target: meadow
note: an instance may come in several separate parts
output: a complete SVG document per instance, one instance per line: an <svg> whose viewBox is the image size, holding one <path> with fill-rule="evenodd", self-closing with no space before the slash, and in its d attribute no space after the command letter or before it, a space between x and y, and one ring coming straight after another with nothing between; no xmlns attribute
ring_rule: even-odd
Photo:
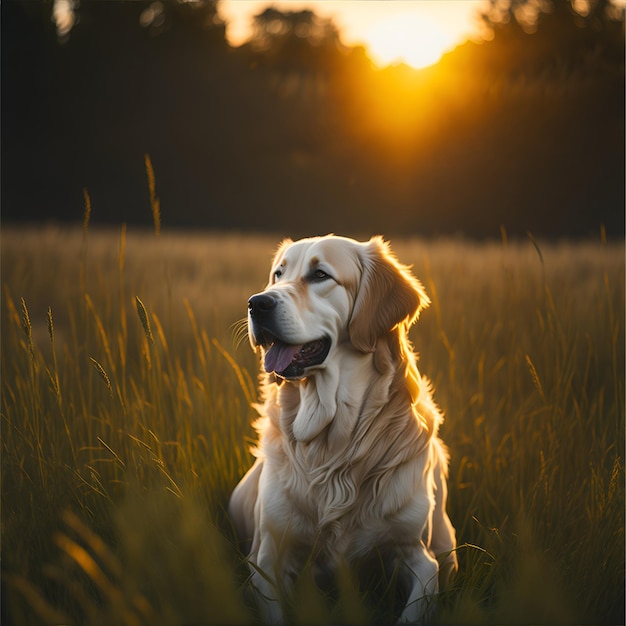
<svg viewBox="0 0 626 626"><path fill-rule="evenodd" d="M230 492L249 465L258 363L238 322L245 316L247 297L263 288L279 236L102 229L2 226L2 247L2 624L246 624L258 621L246 597L247 574L225 510ZM433 240L393 239L392 246L401 261L413 265L433 301L411 333L422 372L434 381L435 397L447 417L441 432L451 451L449 514L457 530L460 570L451 588L441 595L437 622L451 624L624 624L624 242L607 242L599 235L596 241L570 242ZM297 624L365 624L370 614L366 600L347 583L331 605L303 579L295 598Z"/></svg>

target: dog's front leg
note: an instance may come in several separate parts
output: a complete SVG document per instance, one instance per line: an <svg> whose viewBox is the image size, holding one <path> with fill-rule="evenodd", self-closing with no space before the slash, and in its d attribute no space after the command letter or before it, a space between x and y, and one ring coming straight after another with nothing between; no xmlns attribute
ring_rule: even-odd
<svg viewBox="0 0 626 626"><path fill-rule="evenodd" d="M435 595L438 591L438 563L430 554L422 542L405 562L406 572L412 581L411 591L398 623L403 624L409 623L420 624L427 623L432 616L434 605Z"/></svg>
<svg viewBox="0 0 626 626"><path fill-rule="evenodd" d="M284 624L284 618L279 599L279 590L276 586L280 579L277 570L278 565L276 545L272 536L268 535L261 540L256 561L251 562L252 575L251 579L255 600L264 623L273 624Z"/></svg>

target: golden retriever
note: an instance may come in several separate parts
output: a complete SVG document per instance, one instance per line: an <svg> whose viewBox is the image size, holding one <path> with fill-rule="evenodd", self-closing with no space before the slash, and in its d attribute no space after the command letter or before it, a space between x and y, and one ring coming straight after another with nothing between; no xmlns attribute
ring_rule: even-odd
<svg viewBox="0 0 626 626"><path fill-rule="evenodd" d="M429 382L419 374L407 331L429 301L422 285L395 257L380 236L363 243L336 235L283 242L276 253L266 289L248 300L248 328L251 345L261 352L265 371L257 431L256 462L235 488L228 508L240 541L250 560L253 590L263 618L270 623L282 623L286 618L280 599L307 562L323 574L344 566L381 561L396 571L398 584L406 588L399 622L419 622L429 617L431 600L457 567L455 532L446 512L447 484L447 453L437 434L443 418L432 398Z"/></svg>

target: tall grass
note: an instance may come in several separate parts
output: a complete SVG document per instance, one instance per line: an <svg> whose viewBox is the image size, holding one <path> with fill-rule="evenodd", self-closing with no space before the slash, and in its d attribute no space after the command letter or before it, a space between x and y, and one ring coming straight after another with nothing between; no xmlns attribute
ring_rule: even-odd
<svg viewBox="0 0 626 626"><path fill-rule="evenodd" d="M256 617L246 598L246 573L224 508L231 490L248 466L256 372L256 360L236 330L248 296L262 288L276 239L257 236L130 232L7 228L2 233L2 509L3 618L17 624L45 623L134 624L249 623ZM404 240L391 242L400 259L413 265L433 300L412 334L423 372L435 382L436 398L446 414L443 435L451 451L449 512L458 532L461 569L452 588L442 596L438 619L444 623L622 623L624 611L624 246L599 242L550 244ZM361 623L368 612L348 584L332 612L304 579L297 596L298 623Z"/></svg>

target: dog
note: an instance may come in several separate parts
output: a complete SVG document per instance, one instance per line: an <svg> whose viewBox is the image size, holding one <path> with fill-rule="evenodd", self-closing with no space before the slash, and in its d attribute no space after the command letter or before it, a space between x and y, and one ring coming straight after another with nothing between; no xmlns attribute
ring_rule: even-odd
<svg viewBox="0 0 626 626"><path fill-rule="evenodd" d="M281 600L308 562L321 574L335 571L339 567L378 561L397 573L397 583L406 590L399 614L399 623L417 623L430 618L433 598L457 569L455 531L446 512L448 454L437 433L443 418L432 397L430 382L419 374L407 331L430 301L421 283L399 262L381 236L362 242L332 235L295 241L284 240L275 254L266 288L248 300L248 333L252 347L261 353L263 369L257 431L256 461L231 494L229 512L242 549L249 555L252 587L262 617L269 623L283 623L287 619Z"/></svg>

